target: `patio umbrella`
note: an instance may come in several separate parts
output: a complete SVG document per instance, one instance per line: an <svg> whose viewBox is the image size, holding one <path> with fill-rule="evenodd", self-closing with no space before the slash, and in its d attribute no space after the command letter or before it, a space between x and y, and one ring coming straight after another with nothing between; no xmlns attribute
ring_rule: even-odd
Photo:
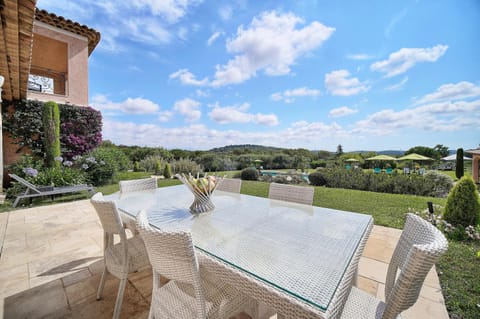
<svg viewBox="0 0 480 319"><path fill-rule="evenodd" d="M367 160L374 161L394 161L398 159L396 158L391 156L385 155L378 155L370 158L365 159Z"/></svg>
<svg viewBox="0 0 480 319"><path fill-rule="evenodd" d="M411 168L414 169L415 169L414 164L412 163L416 162L429 161L434 161L434 159L418 154L414 153L410 153L412 154L409 154L399 158L397 159L400 161L406 160L407 161L411 161Z"/></svg>
<svg viewBox="0 0 480 319"><path fill-rule="evenodd" d="M435 159L414 153L412 153L407 155L406 155L397 159L397 160L401 161L403 160L420 161L432 161Z"/></svg>
<svg viewBox="0 0 480 319"><path fill-rule="evenodd" d="M350 159L346 159L345 162L358 162L360 161L354 158L348 158Z"/></svg>
<svg viewBox="0 0 480 319"><path fill-rule="evenodd" d="M455 161L456 159L456 154L454 154L441 158L441 160L448 161ZM464 156L463 159L464 160L471 160L473 159Z"/></svg>

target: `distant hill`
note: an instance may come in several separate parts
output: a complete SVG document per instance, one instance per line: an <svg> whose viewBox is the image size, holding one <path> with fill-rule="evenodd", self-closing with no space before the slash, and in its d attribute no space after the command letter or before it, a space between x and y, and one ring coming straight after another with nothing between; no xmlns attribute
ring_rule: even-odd
<svg viewBox="0 0 480 319"><path fill-rule="evenodd" d="M377 154L384 155L401 156L403 156L405 152L406 151L398 150L383 150L385 151L381 151L377 152Z"/></svg>
<svg viewBox="0 0 480 319"><path fill-rule="evenodd" d="M349 153L368 153L372 152L376 153L380 155L384 155L399 156L403 156L405 152L406 151L398 150L389 150L377 151L373 151L359 150L361 151L346 152Z"/></svg>
<svg viewBox="0 0 480 319"><path fill-rule="evenodd" d="M222 147L214 148L209 150L210 152L219 153L228 153L236 151L241 151L243 152L248 149L249 150L255 153L258 152L275 152L280 151L285 149L281 148L268 146L249 144L245 144L243 145L230 145Z"/></svg>

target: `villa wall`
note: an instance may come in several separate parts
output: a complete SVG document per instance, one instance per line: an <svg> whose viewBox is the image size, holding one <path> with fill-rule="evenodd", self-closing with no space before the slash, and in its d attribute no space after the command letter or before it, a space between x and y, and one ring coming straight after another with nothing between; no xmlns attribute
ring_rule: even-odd
<svg viewBox="0 0 480 319"><path fill-rule="evenodd" d="M53 101L64 104L72 104L82 106L88 106L88 39L83 36L59 29L35 20L34 27L34 34L32 54L32 62L31 69L38 67L51 70L57 72L66 72L65 94L52 94L28 91L27 95L27 99L36 99L42 101ZM62 56L58 56L59 52L62 54L62 43L66 45L67 59ZM50 39L55 41L48 41Z"/></svg>

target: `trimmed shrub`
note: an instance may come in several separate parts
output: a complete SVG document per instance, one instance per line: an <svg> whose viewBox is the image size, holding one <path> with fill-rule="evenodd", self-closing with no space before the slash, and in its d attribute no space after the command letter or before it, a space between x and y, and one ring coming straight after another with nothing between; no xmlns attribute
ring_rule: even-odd
<svg viewBox="0 0 480 319"><path fill-rule="evenodd" d="M129 164L128 158L126 156L122 151L115 148L107 147L99 147L83 156L78 156L74 157L75 162L74 166L86 171L88 182L96 186L107 184L112 181L114 173L118 171L123 171L127 169Z"/></svg>
<svg viewBox="0 0 480 319"><path fill-rule="evenodd" d="M464 161L463 159L464 155L463 148L458 148L456 154L456 177L459 179L463 177L464 173Z"/></svg>
<svg viewBox="0 0 480 319"><path fill-rule="evenodd" d="M59 108L56 102L51 101L43 104L42 115L42 119L44 135L45 159L45 165L48 167L60 167L60 162L55 159L60 157L60 117Z"/></svg>
<svg viewBox="0 0 480 319"><path fill-rule="evenodd" d="M172 176L172 172L171 165L168 163L166 163L163 171L163 175L166 179L170 179Z"/></svg>
<svg viewBox="0 0 480 319"><path fill-rule="evenodd" d="M326 180L323 175L320 171L315 171L317 172L310 173L308 177L311 184L315 186L322 186L326 185Z"/></svg>
<svg viewBox="0 0 480 319"><path fill-rule="evenodd" d="M162 163L161 160L157 159L155 162L154 170L154 174L157 175L159 175L161 170Z"/></svg>
<svg viewBox="0 0 480 319"><path fill-rule="evenodd" d="M392 175L384 174L375 174L372 172L365 172L361 169L347 170L343 168L329 168L319 170L309 175L310 184L317 186L325 186L335 188L340 188L370 191L387 193L406 194L425 196L446 196L452 187L453 181L448 176L434 172L429 172L423 176L419 175L406 175L394 173Z"/></svg>
<svg viewBox="0 0 480 319"><path fill-rule="evenodd" d="M202 173L202 170L200 166L194 161L187 159L181 159L177 160L174 160L171 164L172 167L175 174L179 173L180 174L184 173L185 174L192 173L190 174L195 175L198 173Z"/></svg>
<svg viewBox="0 0 480 319"><path fill-rule="evenodd" d="M424 179L428 181L428 185L434 187L429 189L429 193L428 196L441 197L446 197L452 188L454 183L453 179L449 176L445 174L441 173L437 171L429 171L424 175Z"/></svg>
<svg viewBox="0 0 480 319"><path fill-rule="evenodd" d="M242 170L241 175L241 179L244 180L258 180L259 176L259 173L257 169L255 168L246 168Z"/></svg>
<svg viewBox="0 0 480 319"><path fill-rule="evenodd" d="M479 196L474 182L472 178L468 176L464 176L456 184L448 196L444 213L444 220L454 225L461 225L464 227L471 225L475 226L479 221L480 209Z"/></svg>

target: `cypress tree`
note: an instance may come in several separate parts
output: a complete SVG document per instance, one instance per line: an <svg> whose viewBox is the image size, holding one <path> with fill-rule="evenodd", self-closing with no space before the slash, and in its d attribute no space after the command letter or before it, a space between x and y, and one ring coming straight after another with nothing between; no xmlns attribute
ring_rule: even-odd
<svg viewBox="0 0 480 319"><path fill-rule="evenodd" d="M456 159L456 177L459 179L463 177L464 173L464 161L463 159L464 155L463 148L459 148L458 150L457 148Z"/></svg>
<svg viewBox="0 0 480 319"><path fill-rule="evenodd" d="M60 167L60 161L55 161L55 157L60 157L61 152L60 147L60 114L58 104L52 101L50 101L43 104L42 119L44 131L45 161L45 165L48 167Z"/></svg>

